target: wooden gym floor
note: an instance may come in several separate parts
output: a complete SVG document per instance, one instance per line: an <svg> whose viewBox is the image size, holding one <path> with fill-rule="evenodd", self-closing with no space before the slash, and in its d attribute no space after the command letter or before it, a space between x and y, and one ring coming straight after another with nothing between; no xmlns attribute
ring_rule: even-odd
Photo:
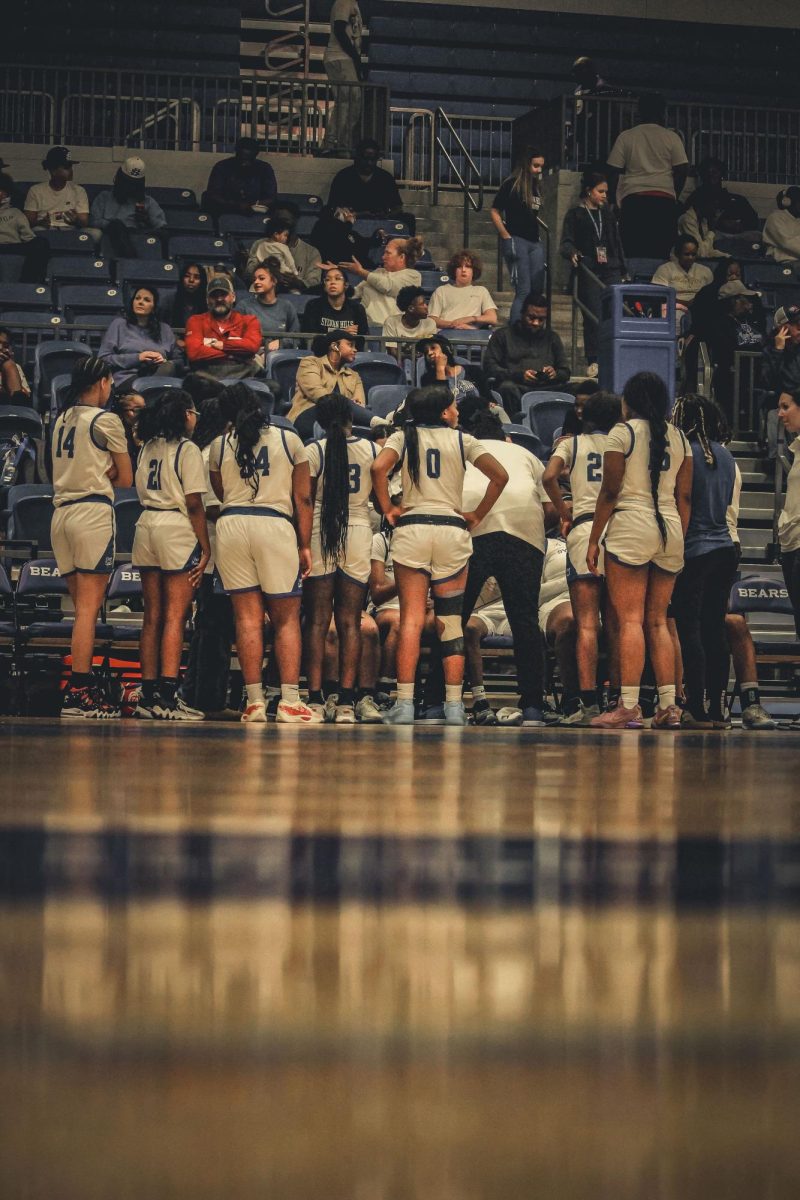
<svg viewBox="0 0 800 1200"><path fill-rule="evenodd" d="M0 720L0 1197L4 1200L621 1200L793 1200L800 1194L800 735L789 733L707 735L627 732L195 726Z"/></svg>

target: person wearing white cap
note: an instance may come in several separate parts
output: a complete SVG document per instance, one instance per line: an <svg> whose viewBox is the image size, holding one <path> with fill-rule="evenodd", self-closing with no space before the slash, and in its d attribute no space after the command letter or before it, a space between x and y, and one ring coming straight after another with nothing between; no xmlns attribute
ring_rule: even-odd
<svg viewBox="0 0 800 1200"><path fill-rule="evenodd" d="M707 337L715 370L713 381L715 397L730 421L732 416L734 367L736 351L760 352L764 343L764 320L760 302L760 293L747 288L739 278L726 282L719 290L719 309L715 320L711 323Z"/></svg>
<svg viewBox="0 0 800 1200"><path fill-rule="evenodd" d="M102 233L101 250L103 255L115 258L126 257L137 257L135 245L130 237L130 231L153 232L166 227L166 217L160 205L145 193L145 163L139 156L129 156L122 164L116 173L112 187L99 193L92 203L90 213L90 224Z"/></svg>
<svg viewBox="0 0 800 1200"><path fill-rule="evenodd" d="M85 189L73 182L73 167L78 164L66 146L51 147L42 163L42 167L50 176L48 183L35 184L29 189L24 205L25 214L33 228L84 228L88 225L89 211L88 197Z"/></svg>

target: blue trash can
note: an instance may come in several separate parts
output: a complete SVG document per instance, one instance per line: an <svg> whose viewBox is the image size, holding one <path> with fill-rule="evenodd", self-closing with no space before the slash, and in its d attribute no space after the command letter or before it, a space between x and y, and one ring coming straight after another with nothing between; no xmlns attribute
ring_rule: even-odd
<svg viewBox="0 0 800 1200"><path fill-rule="evenodd" d="M652 371L664 380L672 401L675 395L676 359L676 318L674 289L659 285L630 283L609 286L602 295L598 364L600 385L606 389L621 394L628 379L639 371Z"/></svg>

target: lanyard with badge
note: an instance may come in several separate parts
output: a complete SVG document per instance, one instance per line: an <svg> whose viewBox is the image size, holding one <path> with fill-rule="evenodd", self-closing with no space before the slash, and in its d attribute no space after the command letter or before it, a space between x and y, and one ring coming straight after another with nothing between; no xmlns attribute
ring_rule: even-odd
<svg viewBox="0 0 800 1200"><path fill-rule="evenodd" d="M586 205L586 210L590 218L594 230L597 243L595 252L597 265L606 265L608 261L607 249L603 241L603 221L602 210L597 209L597 220L595 220L594 211Z"/></svg>

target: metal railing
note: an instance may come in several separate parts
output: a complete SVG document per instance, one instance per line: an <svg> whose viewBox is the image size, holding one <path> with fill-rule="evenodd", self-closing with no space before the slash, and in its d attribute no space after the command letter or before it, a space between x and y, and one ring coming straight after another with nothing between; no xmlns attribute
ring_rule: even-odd
<svg viewBox="0 0 800 1200"><path fill-rule="evenodd" d="M181 73L0 65L0 141L123 147L134 149L229 152L242 132L262 139L268 151L302 155L321 148L340 86L358 90L360 113L352 131L353 140L373 136L382 146L389 143L389 95L387 87L362 83L335 85L324 79L304 79L294 74L263 77L254 72L236 77Z"/></svg>
<svg viewBox="0 0 800 1200"><path fill-rule="evenodd" d="M443 154L436 158L435 149L436 115L434 110L412 106L392 106L390 120L390 141L398 182L405 186L444 190L458 190L461 186L458 177L462 168L454 168ZM486 188L497 188L512 168L511 146L512 120L488 115L466 116L448 113L447 118L458 143L448 144L448 149L457 163L462 154L466 154L476 165Z"/></svg>
<svg viewBox="0 0 800 1200"><path fill-rule="evenodd" d="M575 374L578 357L578 316L579 310L584 319L595 325L599 325L599 319L595 311L585 304L578 294L581 280L592 289L599 289L601 293L605 290L606 286L581 260L572 272L571 348L571 371Z"/></svg>
<svg viewBox="0 0 800 1200"><path fill-rule="evenodd" d="M760 351L747 351L737 350L734 356L733 373L732 431L734 437L741 431L759 431L762 417L757 409L757 394L760 383L760 376L763 359Z"/></svg>
<svg viewBox="0 0 800 1200"><path fill-rule="evenodd" d="M800 176L800 110L687 102L667 103L665 124L681 136L690 161L696 163L710 154L725 161L729 178L743 181L784 183ZM542 104L538 109L540 117L535 135L550 165L576 169L590 163L605 162L617 135L635 123L638 103L634 98L599 96L564 96Z"/></svg>
<svg viewBox="0 0 800 1200"><path fill-rule="evenodd" d="M433 179L433 204L438 202L439 186L439 164L436 160L441 155L447 163L462 193L463 199L463 246L469 246L469 211L480 212L483 206L484 182L480 172L448 116L441 108L437 108L435 113L434 134L435 157ZM459 155L464 169L459 169L453 155Z"/></svg>

